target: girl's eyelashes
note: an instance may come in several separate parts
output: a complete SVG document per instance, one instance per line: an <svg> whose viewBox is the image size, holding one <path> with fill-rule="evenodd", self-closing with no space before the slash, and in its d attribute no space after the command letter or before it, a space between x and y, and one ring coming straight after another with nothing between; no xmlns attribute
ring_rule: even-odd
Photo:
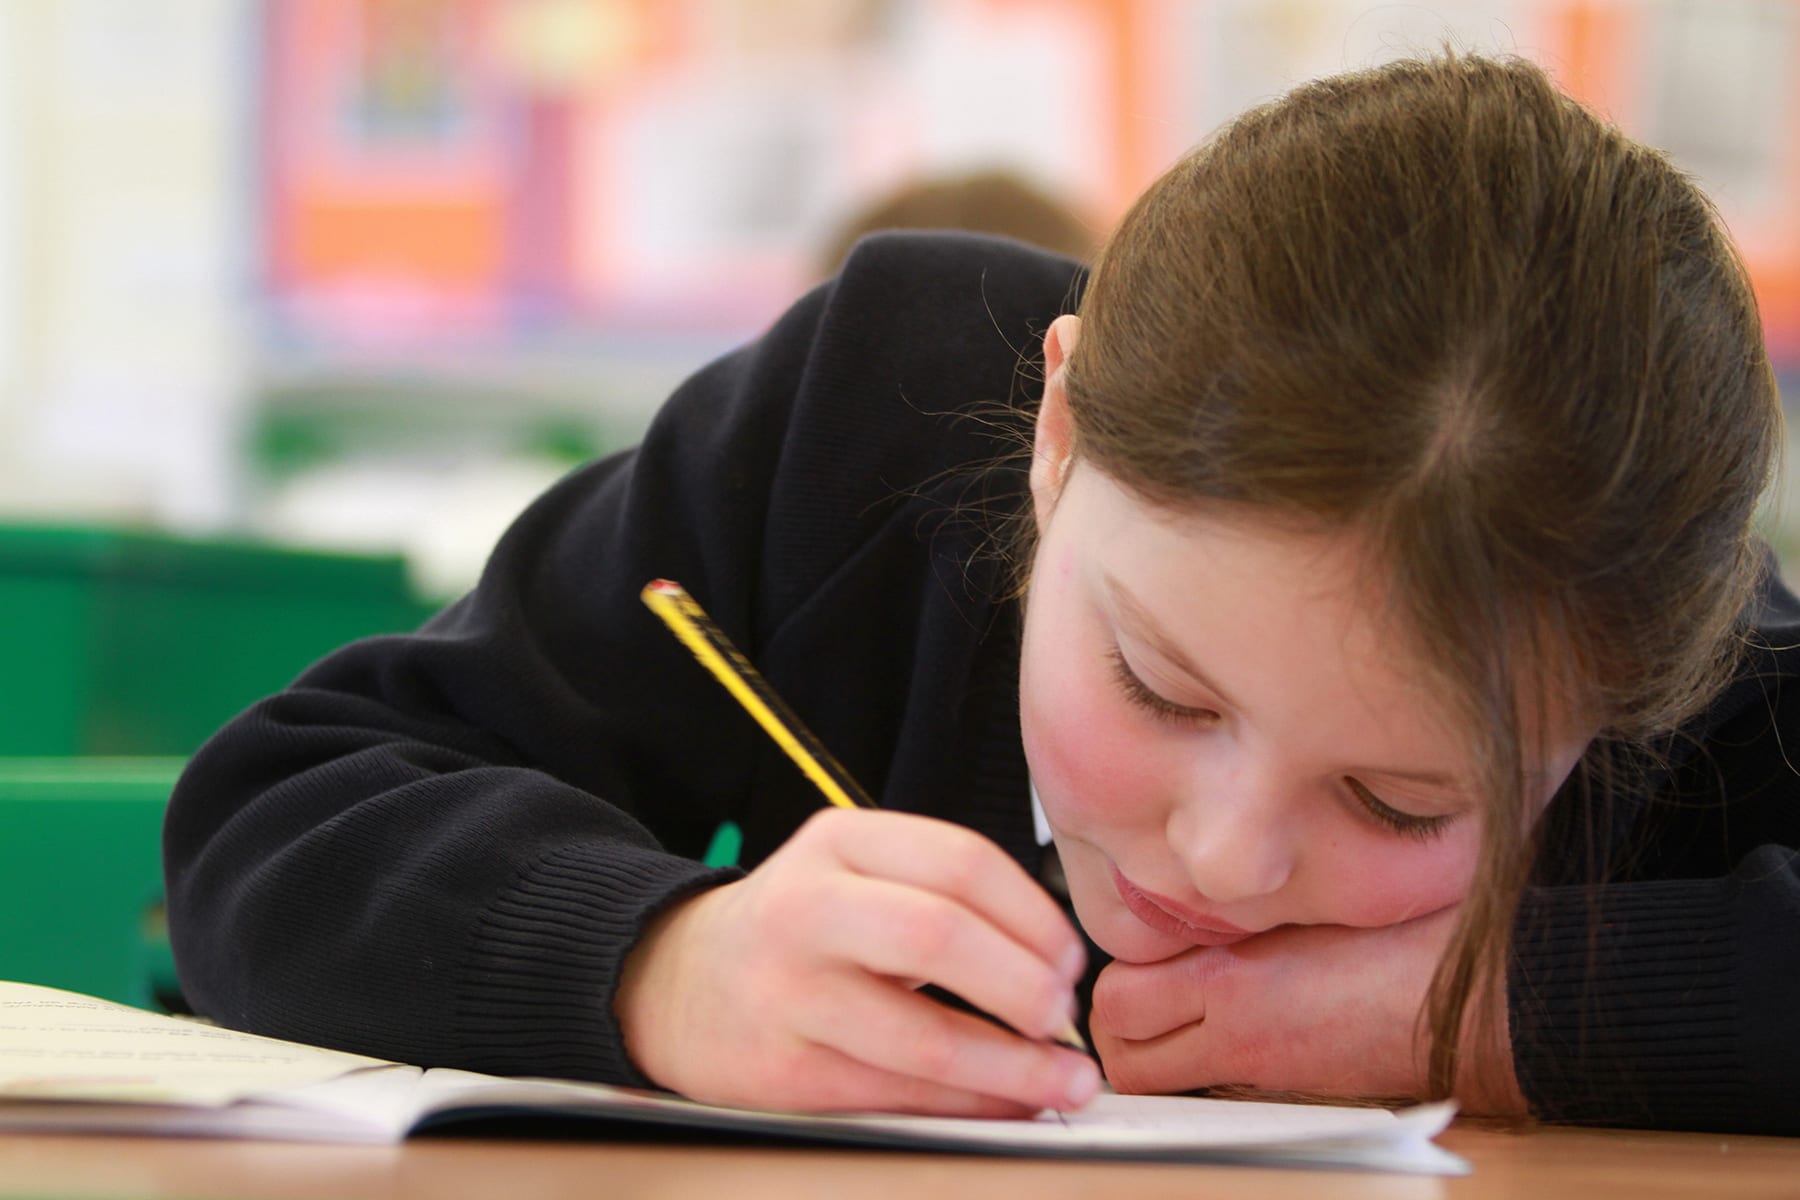
<svg viewBox="0 0 1800 1200"><path fill-rule="evenodd" d="M1362 808L1381 825L1400 835L1426 841L1440 834L1455 818L1451 815L1421 816L1400 811L1383 802L1358 780L1346 777L1344 781Z"/></svg>
<svg viewBox="0 0 1800 1200"><path fill-rule="evenodd" d="M1206 723L1219 719L1215 710L1178 704L1165 698L1146 685L1131 668L1121 649L1114 645L1109 648L1108 657L1114 679L1128 702L1162 720L1191 723ZM1452 815L1421 816L1404 812L1385 803L1357 779L1346 777L1344 782L1362 809L1381 826L1402 836L1427 841L1438 835L1456 818Z"/></svg>
<svg viewBox="0 0 1800 1200"><path fill-rule="evenodd" d="M1217 719L1218 714L1212 710L1178 704L1165 698L1148 687L1130 667L1121 649L1115 644L1109 648L1108 656L1115 681L1129 702L1159 718L1172 721L1207 722Z"/></svg>

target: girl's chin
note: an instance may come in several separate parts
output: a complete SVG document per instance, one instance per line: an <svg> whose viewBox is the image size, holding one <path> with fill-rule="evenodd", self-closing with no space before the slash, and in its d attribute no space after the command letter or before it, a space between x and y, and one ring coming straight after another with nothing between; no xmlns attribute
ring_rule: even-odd
<svg viewBox="0 0 1800 1200"><path fill-rule="evenodd" d="M1134 964L1147 964L1161 962L1196 948L1193 942L1159 932L1146 926L1127 910L1117 906L1100 921L1091 923L1084 920L1083 925L1096 944L1114 960Z"/></svg>

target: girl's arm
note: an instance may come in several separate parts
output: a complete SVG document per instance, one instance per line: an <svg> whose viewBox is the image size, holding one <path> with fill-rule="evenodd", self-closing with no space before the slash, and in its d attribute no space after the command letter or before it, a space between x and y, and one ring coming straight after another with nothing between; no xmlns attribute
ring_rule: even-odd
<svg viewBox="0 0 1800 1200"><path fill-rule="evenodd" d="M901 724L932 724L897 708L920 613L959 572L934 565L925 519L945 507L924 486L1002 452L989 427L958 419L959 406L1012 395L1020 347L1060 311L1072 291L1074 264L995 240L912 237L867 242L835 281L799 303L756 343L701 371L670 399L636 450L577 471L530 508L500 542L477 589L413 635L368 639L337 652L227 726L193 759L172 800L164 836L171 934L185 993L200 1011L236 1027L418 1063L644 1084L615 1012L626 961L655 919L739 875L696 862L721 819L739 821L752 859L765 856L820 806L799 777L636 597L654 577L680 579L750 655L775 654L818 620L859 639L834 661L785 662L810 688L808 715L828 696L832 749L878 793ZM875 607L866 612L831 602L846 585Z"/></svg>
<svg viewBox="0 0 1800 1200"><path fill-rule="evenodd" d="M733 877L693 862L745 787L751 737L635 596L653 575L686 578L728 626L748 637L760 574L758 524L766 506L788 411L780 397L822 307L817 296L798 307L762 342L703 371L667 404L639 449L577 471L534 504L500 542L477 588L413 635L371 638L340 650L229 724L195 756L172 797L164 835L171 935L185 995L200 1011L232 1026L411 1062L636 1081L606 1006L624 954L644 922L676 898Z"/></svg>
<svg viewBox="0 0 1800 1200"><path fill-rule="evenodd" d="M1518 1078L1536 1113L1554 1120L1800 1135L1800 1040L1794 1021L1800 998L1800 605L1779 581L1771 578L1752 650L1738 679L1692 729L1671 780L1646 799L1610 883L1582 887L1578 845L1562 845L1564 882L1528 890L1519 917L1510 990L1510 1019Z"/></svg>

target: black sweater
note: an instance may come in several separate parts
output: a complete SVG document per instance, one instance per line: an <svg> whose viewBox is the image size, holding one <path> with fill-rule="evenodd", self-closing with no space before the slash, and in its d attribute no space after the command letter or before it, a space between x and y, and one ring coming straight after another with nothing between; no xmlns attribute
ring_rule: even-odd
<svg viewBox="0 0 1800 1200"><path fill-rule="evenodd" d="M229 724L195 756L172 798L164 837L171 935L185 992L200 1011L234 1027L423 1064L638 1083L611 1009L621 961L651 916L677 898L734 876L695 862L720 821L743 827L745 865L758 863L821 804L815 791L636 598L651 577L681 580L884 807L950 818L982 832L1032 870L1038 862L1018 727L1016 604L1005 598L1004 525L1026 502L1022 464L1043 329L1076 302L1083 277L1073 263L1003 241L951 235L888 235L864 242L837 279L798 302L762 339L698 372L664 405L639 447L574 472L530 508L499 544L477 588L413 635L372 638L342 649ZM1800 1034L1789 1026L1800 999L1800 790L1776 732L1800 728L1800 652L1764 649L1703 722L1701 747L1659 792L1619 811L1648 842L1601 888L1578 884L1576 837L1550 846L1522 915L1512 971L1511 1013L1521 1085L1545 1117L1800 1133ZM1766 646L1800 643L1800 611L1776 588L1764 624Z"/></svg>

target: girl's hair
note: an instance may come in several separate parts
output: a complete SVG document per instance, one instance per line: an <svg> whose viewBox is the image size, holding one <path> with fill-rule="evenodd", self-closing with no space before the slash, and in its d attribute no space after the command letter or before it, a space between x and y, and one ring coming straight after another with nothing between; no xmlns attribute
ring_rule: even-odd
<svg viewBox="0 0 1800 1200"><path fill-rule="evenodd" d="M1484 784L1483 843L1476 875L1428 1003L1431 1091L1453 1090L1469 1004L1504 979L1506 938L1531 861L1525 771L1542 750L1546 700L1602 729L1574 783L1603 799L1615 767L1698 711L1732 672L1763 558L1751 534L1752 511L1774 465L1781 413L1748 279L1705 196L1661 154L1631 140L1558 91L1535 65L1450 54L1317 81L1244 115L1171 169L1139 199L1103 248L1080 308L1084 327L1065 374L1078 455L1151 502L1177 511L1232 504L1369 539L1388 604L1467 735Z"/></svg>

